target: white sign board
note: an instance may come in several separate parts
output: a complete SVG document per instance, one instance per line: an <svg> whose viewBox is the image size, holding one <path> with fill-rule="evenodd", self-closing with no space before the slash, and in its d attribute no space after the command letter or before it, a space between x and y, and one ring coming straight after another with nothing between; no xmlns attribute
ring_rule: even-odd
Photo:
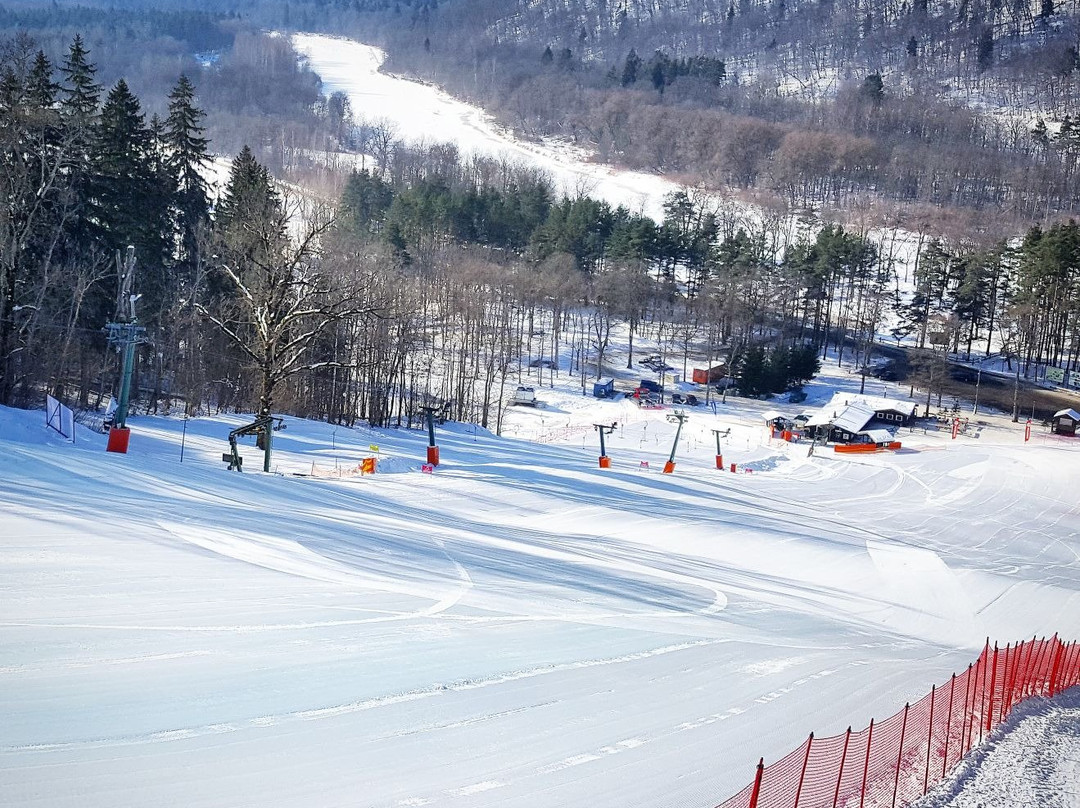
<svg viewBox="0 0 1080 808"><path fill-rule="evenodd" d="M49 394L46 403L46 424L48 428L52 428L64 437L74 441L75 437L75 424L73 411L54 398Z"/></svg>

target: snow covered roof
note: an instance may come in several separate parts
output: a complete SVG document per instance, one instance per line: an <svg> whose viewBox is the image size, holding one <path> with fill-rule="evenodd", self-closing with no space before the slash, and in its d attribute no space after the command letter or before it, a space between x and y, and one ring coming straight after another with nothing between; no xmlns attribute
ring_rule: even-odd
<svg viewBox="0 0 1080 808"><path fill-rule="evenodd" d="M838 410L846 405L855 404L869 409L875 412L890 410L903 413L909 417L913 415L917 406L915 402L893 399L884 397L861 395L842 392L837 392L825 407Z"/></svg>
<svg viewBox="0 0 1080 808"><path fill-rule="evenodd" d="M863 430L867 423L874 418L875 411L865 406L857 404L835 406L827 405L807 421L807 427L832 425L852 433L857 433Z"/></svg>
<svg viewBox="0 0 1080 808"><path fill-rule="evenodd" d="M869 421L874 418L874 410L859 404L850 404L842 410L832 422L834 426L856 434L863 429Z"/></svg>
<svg viewBox="0 0 1080 808"><path fill-rule="evenodd" d="M894 438L892 434L889 430L881 428L860 431L859 434L869 438L873 442L879 444L892 442Z"/></svg>
<svg viewBox="0 0 1080 808"><path fill-rule="evenodd" d="M1055 413L1054 418L1065 416L1069 417L1075 421L1080 421L1080 413L1076 409L1068 408Z"/></svg>
<svg viewBox="0 0 1080 808"><path fill-rule="evenodd" d="M788 418L784 414L779 411L775 410L769 410L763 413L762 412L762 417L766 423L772 422L778 418Z"/></svg>

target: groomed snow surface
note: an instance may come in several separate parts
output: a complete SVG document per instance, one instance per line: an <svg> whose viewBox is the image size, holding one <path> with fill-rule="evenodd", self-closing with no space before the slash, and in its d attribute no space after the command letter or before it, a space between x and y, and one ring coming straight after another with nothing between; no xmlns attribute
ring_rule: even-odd
<svg viewBox="0 0 1080 808"><path fill-rule="evenodd" d="M260 454L245 444L245 474L225 471L226 434L245 417L179 418L135 417L128 455L106 454L104 437L81 429L74 445L45 429L43 413L0 409L0 804L7 806L713 806L749 782L759 755L774 761L815 731L819 738L890 715L975 659L987 636L1005 642L1041 634L1080 638L1079 512L1080 444L1036 430L1030 443L1007 417L981 415L968 436L902 431L903 451L855 458L768 439L760 414L769 408L796 411L855 385L847 374L810 385L810 401L797 406L732 398L716 407L689 408L673 475L660 474L674 435L670 412L582 396L580 378L563 374L537 386L541 407L511 409L501 439L473 425L449 423L438 430L443 463L431 474L421 473L427 440L424 430L347 428L291 419L275 437L274 474L261 474ZM1060 801L1010 787L1008 804L981 796L955 805L1076 805L1076 700L1035 709L1018 733L1029 771L1042 771ZM363 478L312 478L312 466L345 468L374 453L378 445L379 473ZM598 469L595 424L612 424L609 471ZM716 471L714 429L722 430L723 459L755 473ZM1056 720L1069 743L1038 744ZM953 789L988 794L975 776ZM1057 750L1071 764L1045 762Z"/></svg>

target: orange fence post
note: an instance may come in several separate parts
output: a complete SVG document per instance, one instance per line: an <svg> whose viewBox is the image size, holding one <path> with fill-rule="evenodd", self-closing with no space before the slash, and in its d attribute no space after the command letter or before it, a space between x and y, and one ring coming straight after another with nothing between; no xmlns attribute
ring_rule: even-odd
<svg viewBox="0 0 1080 808"><path fill-rule="evenodd" d="M1007 644L1003 669L1003 687L998 720L999 723L1003 722L1011 710L1012 680L1015 669L1015 649L1011 648L1011 644Z"/></svg>
<svg viewBox="0 0 1080 808"><path fill-rule="evenodd" d="M936 686L932 684L930 707L928 731L927 746L924 775L924 783L923 794L926 794L928 787L928 776L933 733L934 704L936 692Z"/></svg>
<svg viewBox="0 0 1080 808"><path fill-rule="evenodd" d="M941 778L944 779L946 773L951 730L951 721L953 712L955 684L956 677L955 673L951 675L950 686L949 704L947 712L947 720L945 736L945 745L942 760L942 769Z"/></svg>
<svg viewBox="0 0 1080 808"><path fill-rule="evenodd" d="M763 758L760 758L757 767L755 778L751 794L748 808L757 808L760 791L763 775L764 764L763 763Z"/></svg>
<svg viewBox="0 0 1080 808"><path fill-rule="evenodd" d="M869 728L866 753L864 763L864 769L860 792L860 800L859 807L863 808L864 804L870 752L873 736L874 720L872 717L869 724Z"/></svg>
<svg viewBox="0 0 1080 808"><path fill-rule="evenodd" d="M968 730L970 726L970 722L969 715L973 713L973 708L970 706L973 701L974 690L973 683L973 665L969 663L965 685L965 702L961 730L961 736L960 757L962 758L968 752ZM977 672L977 661L974 668Z"/></svg>
<svg viewBox="0 0 1080 808"><path fill-rule="evenodd" d="M849 726L846 731L845 740L838 772L836 785L834 793L833 808L837 807L839 792L840 788L851 734L851 727Z"/></svg>
<svg viewBox="0 0 1080 808"><path fill-rule="evenodd" d="M988 697L988 709L985 719L987 735L993 730L994 699L997 682L998 649L996 641L994 647L989 690Z"/></svg>
<svg viewBox="0 0 1080 808"><path fill-rule="evenodd" d="M986 714L987 688L987 663L989 659L989 637L987 639L983 654L980 659L982 670L982 686L980 695L979 714L979 744L983 738L983 730L984 718Z"/></svg>
<svg viewBox="0 0 1080 808"><path fill-rule="evenodd" d="M807 747L801 772L799 784L796 793L793 808L798 808L798 805L802 790L814 735L811 731L807 741Z"/></svg>
<svg viewBox="0 0 1080 808"><path fill-rule="evenodd" d="M1006 717L1011 714L1013 707L1016 702L1016 698L1018 685L1017 681L1021 662L1021 644L1014 645L1011 653L1012 665L1009 688L1009 695L1006 713Z"/></svg>
<svg viewBox="0 0 1080 808"><path fill-rule="evenodd" d="M1026 671L1026 679L1024 695L1026 697L1032 695L1035 686L1037 665L1036 656L1036 647L1038 640L1037 635L1033 635L1029 652Z"/></svg>
<svg viewBox="0 0 1080 808"><path fill-rule="evenodd" d="M1021 700L1026 697L1031 678L1030 674L1031 670L1031 657L1034 652L1035 636L1030 643L1025 642L1026 653L1024 659L1022 667L1023 678L1021 684L1019 695Z"/></svg>
<svg viewBox="0 0 1080 808"><path fill-rule="evenodd" d="M909 703L905 705L899 744L896 772L894 783L894 791L892 801L892 808L895 808L903 751L909 707Z"/></svg>
<svg viewBox="0 0 1080 808"><path fill-rule="evenodd" d="M1047 642L1045 636L1040 639L1040 653L1036 673L1036 681L1038 685L1038 689L1037 693L1044 696L1046 689L1046 673L1044 668L1048 667L1047 656Z"/></svg>
<svg viewBox="0 0 1080 808"><path fill-rule="evenodd" d="M1012 691L1010 698L1010 712L1012 704L1020 700L1020 694L1023 686L1024 676L1025 654L1027 650L1027 645L1025 641L1021 641L1014 649L1016 660L1013 676Z"/></svg>
<svg viewBox="0 0 1080 808"><path fill-rule="evenodd" d="M1060 642L1056 633L1053 638L1054 647L1053 654L1054 658L1050 676L1048 694L1052 698L1055 694L1055 686L1059 667L1061 659L1061 651L1062 647Z"/></svg>
<svg viewBox="0 0 1080 808"><path fill-rule="evenodd" d="M1017 659L1017 669L1014 675L1014 680L1013 703L1020 700L1025 675L1025 655L1028 651L1028 647L1026 641L1022 641L1019 645Z"/></svg>

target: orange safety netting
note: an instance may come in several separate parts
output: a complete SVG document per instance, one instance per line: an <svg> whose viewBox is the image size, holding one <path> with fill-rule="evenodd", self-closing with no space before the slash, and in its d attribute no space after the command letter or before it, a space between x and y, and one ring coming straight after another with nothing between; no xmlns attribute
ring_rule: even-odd
<svg viewBox="0 0 1080 808"><path fill-rule="evenodd" d="M800 746L768 767L760 762L753 782L717 808L899 808L918 798L947 776L963 757L1005 719L1019 702L1033 695L1051 696L1080 682L1080 644L1065 645L1056 638L1026 641L1000 649L987 643L977 661L964 672L935 687L926 696L879 723L872 720L866 729L827 738L810 737Z"/></svg>

